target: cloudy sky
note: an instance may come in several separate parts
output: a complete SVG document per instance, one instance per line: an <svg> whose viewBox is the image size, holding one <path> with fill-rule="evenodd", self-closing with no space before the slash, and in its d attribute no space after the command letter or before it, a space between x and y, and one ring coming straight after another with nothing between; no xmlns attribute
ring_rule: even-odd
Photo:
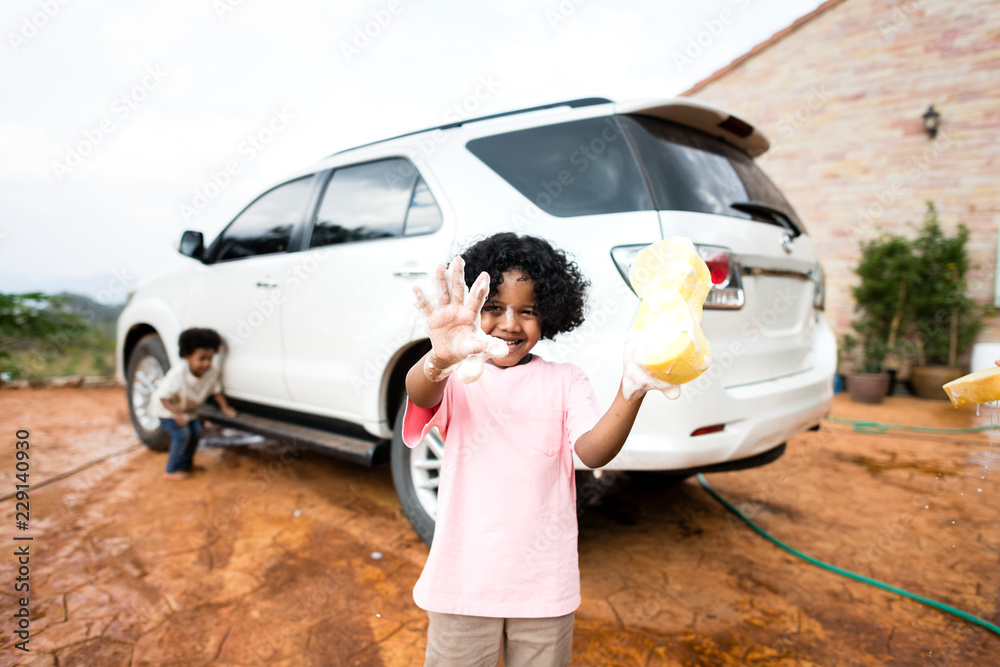
<svg viewBox="0 0 1000 667"><path fill-rule="evenodd" d="M474 3L443 0L382 0L331 2L316 0L150 0L4 0L0 14L0 292L69 289L93 295L108 287L123 300L125 285L180 260L174 249L183 229L198 229L211 239L249 200L287 173L341 149L447 121L579 97L602 96L617 100L675 96L821 4L816 0L709 0L699 3L626 0L484 0ZM239 171L227 179L218 173L234 161Z"/></svg>

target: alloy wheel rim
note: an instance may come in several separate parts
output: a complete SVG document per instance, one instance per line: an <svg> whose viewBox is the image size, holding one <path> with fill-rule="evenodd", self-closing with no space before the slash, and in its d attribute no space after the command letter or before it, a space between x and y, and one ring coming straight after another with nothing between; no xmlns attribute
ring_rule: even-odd
<svg viewBox="0 0 1000 667"><path fill-rule="evenodd" d="M151 411L151 401L156 385L164 375L164 371L160 362L154 357L150 355L144 357L139 363L133 376L132 391L132 407L137 420L143 429L150 432L156 430L159 426L159 420Z"/></svg>
<svg viewBox="0 0 1000 667"><path fill-rule="evenodd" d="M416 446L410 452L410 471L414 492L419 503L431 519L436 519L438 488L443 457L443 443L435 428Z"/></svg>

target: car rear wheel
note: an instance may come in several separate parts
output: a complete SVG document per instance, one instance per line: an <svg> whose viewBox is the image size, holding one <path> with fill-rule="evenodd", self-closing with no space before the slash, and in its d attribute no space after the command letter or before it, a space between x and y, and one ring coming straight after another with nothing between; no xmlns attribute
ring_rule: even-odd
<svg viewBox="0 0 1000 667"><path fill-rule="evenodd" d="M170 443L170 436L160 425L159 420L152 411L153 393L157 384L171 366L161 339L155 334L148 334L141 339L136 346L129 361L126 379L126 385L131 420L139 438L149 448L156 451L168 451Z"/></svg>
<svg viewBox="0 0 1000 667"><path fill-rule="evenodd" d="M402 509L414 530L423 541L429 546L433 538L437 506L437 496L441 465L443 458L443 443L436 430L432 430L420 443L411 449L403 442L402 435L403 418L406 404L404 399L396 418L390 457L393 480Z"/></svg>

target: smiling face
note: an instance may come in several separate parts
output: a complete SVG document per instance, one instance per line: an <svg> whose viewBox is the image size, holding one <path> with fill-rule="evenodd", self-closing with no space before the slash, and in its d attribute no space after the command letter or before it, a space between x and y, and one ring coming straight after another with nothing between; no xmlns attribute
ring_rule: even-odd
<svg viewBox="0 0 1000 667"><path fill-rule="evenodd" d="M492 299L487 300L481 312L481 328L487 334L503 340L508 343L508 353L505 357L488 359L489 363L502 367L508 367L528 362L530 351L541 338L541 326L535 304L534 281L523 276L521 272L512 270L503 274L503 282L498 285L497 292Z"/></svg>

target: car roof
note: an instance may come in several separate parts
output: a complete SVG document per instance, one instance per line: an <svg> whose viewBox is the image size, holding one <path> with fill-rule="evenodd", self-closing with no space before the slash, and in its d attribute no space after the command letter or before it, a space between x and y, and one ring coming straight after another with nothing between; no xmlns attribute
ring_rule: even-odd
<svg viewBox="0 0 1000 667"><path fill-rule="evenodd" d="M761 131L749 123L717 107L687 98L674 98L616 103L601 97L590 97L558 102L467 119L410 132L338 151L323 160L362 149L430 132L453 130L471 124L506 117L524 115L559 108L574 109L608 104L610 113L648 115L697 129L722 140L756 157L767 151L770 145L768 140ZM546 125L552 122L552 115L545 114ZM567 121L574 115L569 112Z"/></svg>

